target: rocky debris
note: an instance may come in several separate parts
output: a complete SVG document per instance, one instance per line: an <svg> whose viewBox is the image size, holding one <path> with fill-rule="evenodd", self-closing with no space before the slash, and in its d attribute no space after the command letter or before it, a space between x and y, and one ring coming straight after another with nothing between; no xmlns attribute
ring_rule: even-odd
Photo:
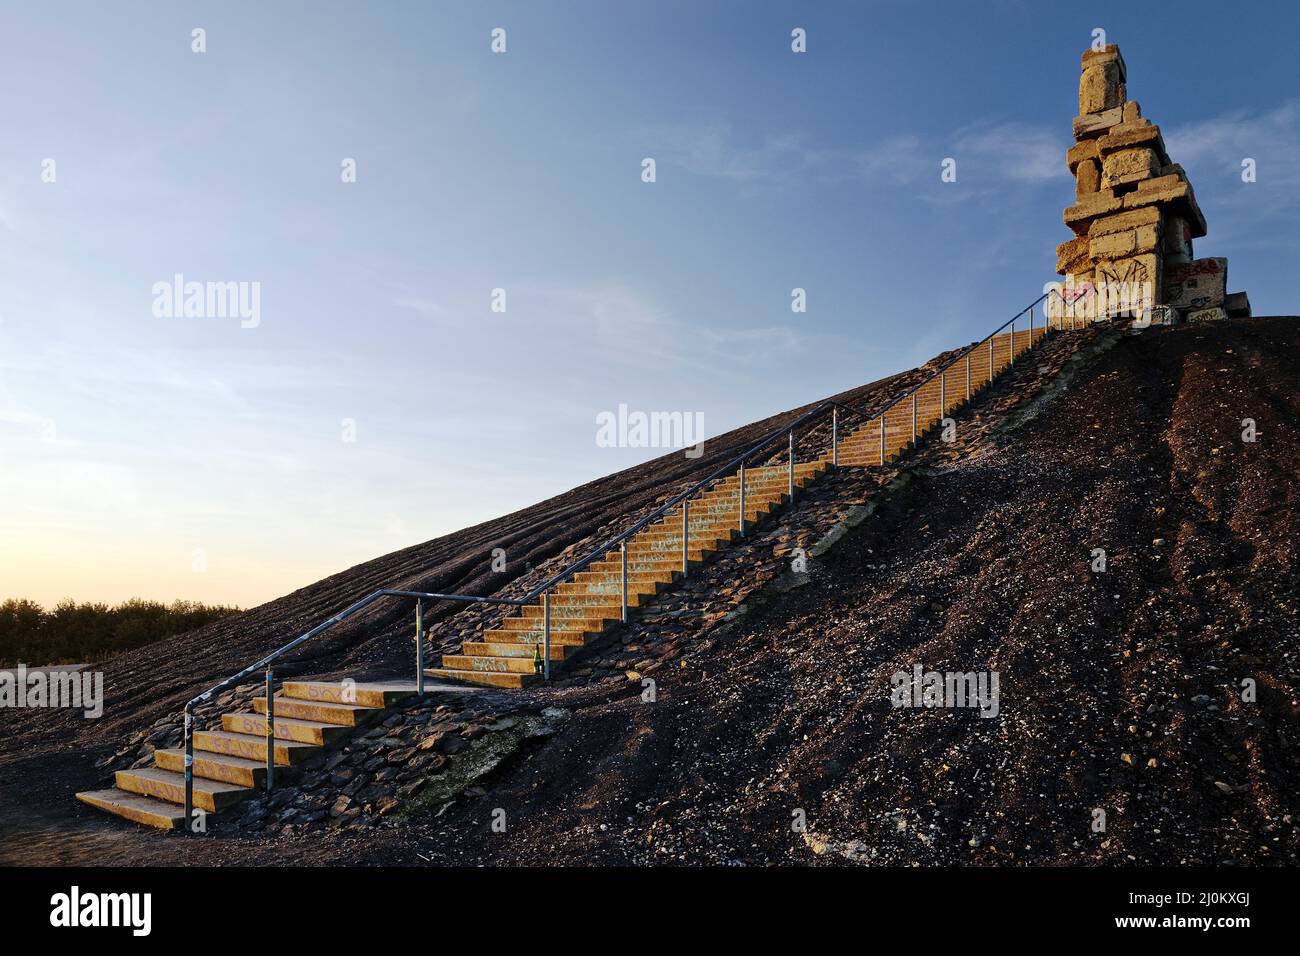
<svg viewBox="0 0 1300 956"><path fill-rule="evenodd" d="M1057 273L1067 277L1061 295L1049 298L1049 321L1058 328L1124 315L1143 316L1161 324L1208 321L1250 316L1246 293L1226 293L1227 258L1193 259L1193 240L1206 235L1206 222L1183 168L1169 158L1159 127L1142 117L1138 102L1127 99L1127 68L1117 45L1108 45L1082 54L1078 117L1074 121L1075 144L1066 154L1066 165L1076 178L1075 204L1064 210L1064 221L1075 237L1057 247ZM1231 298L1232 310L1223 308Z"/></svg>

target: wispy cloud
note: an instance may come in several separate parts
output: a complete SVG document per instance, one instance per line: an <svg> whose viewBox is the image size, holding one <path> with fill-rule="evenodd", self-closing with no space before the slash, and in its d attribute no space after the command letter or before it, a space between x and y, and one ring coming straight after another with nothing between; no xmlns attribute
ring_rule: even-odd
<svg viewBox="0 0 1300 956"><path fill-rule="evenodd" d="M752 146L738 143L730 128L722 124L700 127L666 127L644 133L641 137L662 160L696 175L726 179L739 183L773 180L795 181L811 174L824 172L829 160L828 152L811 147L804 136L797 134L766 135Z"/></svg>
<svg viewBox="0 0 1300 956"><path fill-rule="evenodd" d="M1036 184L1068 177L1063 158L1069 142L1061 132L1020 122L987 122L960 128L950 142L928 141L916 132L900 132L873 143L850 147L827 147L816 144L806 134L795 132L766 136L752 144L740 143L725 124L664 129L643 136L646 143L657 144L660 159L696 175L725 179L741 185L857 182L869 188L938 181L941 160L950 155L958 160L959 171L970 179ZM972 191L964 191L964 199L977 195Z"/></svg>
<svg viewBox="0 0 1300 956"><path fill-rule="evenodd" d="M1069 177L1064 158L1070 143L1066 136L1054 129L1020 122L982 123L958 130L953 142L953 155L962 171L972 172L980 178L1035 184Z"/></svg>
<svg viewBox="0 0 1300 956"><path fill-rule="evenodd" d="M1300 202L1300 100L1293 100L1267 111L1236 110L1219 116L1164 130L1164 138L1171 156L1176 162L1233 175L1240 175L1242 159L1252 158L1256 160L1258 181L1266 185L1287 187L1291 201Z"/></svg>

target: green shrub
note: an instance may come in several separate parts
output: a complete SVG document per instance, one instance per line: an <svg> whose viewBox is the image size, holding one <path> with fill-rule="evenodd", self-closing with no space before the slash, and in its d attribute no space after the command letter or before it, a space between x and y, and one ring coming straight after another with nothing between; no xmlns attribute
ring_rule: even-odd
<svg viewBox="0 0 1300 956"><path fill-rule="evenodd" d="M240 608L177 600L170 604L134 598L115 606L99 603L79 603L66 598L48 611L35 602L23 599L8 599L0 604L0 666L95 663L116 655L239 613Z"/></svg>

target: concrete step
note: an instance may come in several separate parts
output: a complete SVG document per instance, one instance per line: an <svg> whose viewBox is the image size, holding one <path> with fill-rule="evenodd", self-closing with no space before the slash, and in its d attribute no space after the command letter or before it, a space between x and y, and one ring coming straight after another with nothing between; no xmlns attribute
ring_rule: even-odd
<svg viewBox="0 0 1300 956"><path fill-rule="evenodd" d="M305 681L285 681L282 686L283 696L297 699L326 702L355 704L366 707L385 708L416 694L414 682L358 682L345 687L344 683Z"/></svg>
<svg viewBox="0 0 1300 956"><path fill-rule="evenodd" d="M505 658L510 657L526 658L532 660L538 653L539 644L518 642L476 640L462 644L461 652L465 655ZM550 650L551 661L561 661L580 650L583 645L558 644L552 639Z"/></svg>
<svg viewBox="0 0 1300 956"><path fill-rule="evenodd" d="M224 731L194 731L195 752L202 751L226 755L264 763L266 756L266 739L264 735L254 735ZM319 745L277 738L274 745L276 766L292 766L303 762L319 751Z"/></svg>
<svg viewBox="0 0 1300 956"><path fill-rule="evenodd" d="M381 711L378 709L359 705L297 699L276 695L276 716L277 722L281 717L298 719L354 728ZM252 704L255 711L260 714L266 714L266 701L264 697L253 699Z"/></svg>
<svg viewBox="0 0 1300 956"><path fill-rule="evenodd" d="M347 735L351 727L307 720L289 718L276 715L274 733L276 738L318 745L331 743ZM227 713L222 715L223 728L230 732L264 737L266 732L266 717L258 713Z"/></svg>
<svg viewBox="0 0 1300 956"><path fill-rule="evenodd" d="M587 637L602 634L607 629L617 623L621 623L621 611L602 612L601 616L582 618L567 618L560 620L552 617L550 627L552 638L559 634L570 634L580 639L584 644ZM514 622L509 626L502 626L488 633L509 635L508 640L516 640L515 635L541 634L544 628L545 617L510 619ZM578 641L570 641L567 643L578 643Z"/></svg>
<svg viewBox="0 0 1300 956"><path fill-rule="evenodd" d="M254 788L262 788L265 784L265 762L195 750L193 768L194 776ZM184 773L184 752L181 748L154 751L154 763L158 768L177 773Z"/></svg>
<svg viewBox="0 0 1300 956"><path fill-rule="evenodd" d="M442 668L432 668L425 671L426 676L442 679L452 680L485 686L513 689L519 689L536 682L540 679L537 675L483 671L471 671Z"/></svg>
<svg viewBox="0 0 1300 956"><path fill-rule="evenodd" d="M600 604L581 605L558 607L552 604L550 618L552 630L586 630L603 628L607 623L621 620L622 608L616 597ZM540 625L545 619L544 609L530 607L522 608L519 616L504 619L500 624L501 630L527 630Z"/></svg>
<svg viewBox="0 0 1300 956"><path fill-rule="evenodd" d="M537 627L531 630L493 630L485 633L484 639L495 642L524 645L531 648L535 644L543 641L543 627L539 623ZM599 632L587 631L559 630L552 626L550 640L553 650L558 644L580 649Z"/></svg>
<svg viewBox="0 0 1300 956"><path fill-rule="evenodd" d="M183 828L183 808L162 800L113 787L103 790L80 792L75 795L78 800L99 809L139 824L170 830Z"/></svg>
<svg viewBox="0 0 1300 956"><path fill-rule="evenodd" d="M658 558L642 558L634 561L630 554L628 562L629 574L634 573L634 569L642 573L671 573L674 581L681 576L680 554ZM616 551L615 557L594 562L590 567L591 569L618 574L621 570L621 558Z"/></svg>
<svg viewBox="0 0 1300 956"><path fill-rule="evenodd" d="M627 582L629 594L633 593L655 595L665 588L670 581L671 571L666 570L662 575L656 572L629 572ZM578 583L611 581L621 583L621 572L617 570L588 570L575 573L572 579Z"/></svg>
<svg viewBox="0 0 1300 956"><path fill-rule="evenodd" d="M119 789L156 798L175 804L184 804L184 777L182 773L153 768L116 771L115 784ZM192 785L193 805L209 812L218 812L231 806L253 793L250 788L194 776Z"/></svg>
<svg viewBox="0 0 1300 956"><path fill-rule="evenodd" d="M461 671L484 671L505 672L521 674L536 674L537 667L531 658L514 656L500 657L481 655L448 654L442 656L442 669Z"/></svg>

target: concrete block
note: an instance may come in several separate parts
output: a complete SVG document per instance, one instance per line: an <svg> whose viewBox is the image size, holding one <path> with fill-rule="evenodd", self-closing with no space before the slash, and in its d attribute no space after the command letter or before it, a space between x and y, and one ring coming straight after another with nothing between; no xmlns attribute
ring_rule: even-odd
<svg viewBox="0 0 1300 956"><path fill-rule="evenodd" d="M1175 308L1192 311L1223 306L1226 294L1227 258L1201 258L1184 264L1171 264L1165 273L1162 299Z"/></svg>
<svg viewBox="0 0 1300 956"><path fill-rule="evenodd" d="M1123 83L1118 63L1114 60L1095 62L1083 70L1080 81L1079 98L1079 115L1098 113L1123 106Z"/></svg>
<svg viewBox="0 0 1300 956"><path fill-rule="evenodd" d="M1111 188L1120 185L1148 180L1155 176L1160 164L1155 150L1148 147L1129 148L1103 155L1102 166L1101 188Z"/></svg>
<svg viewBox="0 0 1300 956"><path fill-rule="evenodd" d="M1088 197L1088 199L1064 210L1063 219L1076 235L1086 235L1092 220L1123 210L1124 206L1123 200L1108 189L1102 189Z"/></svg>
<svg viewBox="0 0 1300 956"><path fill-rule="evenodd" d="M1066 156L1067 166L1072 174L1076 173L1078 165L1085 160L1099 160L1098 139L1086 139L1077 143L1068 150Z"/></svg>
<svg viewBox="0 0 1300 956"><path fill-rule="evenodd" d="M1219 321L1226 321L1228 316L1225 310L1221 307L1212 307L1197 310L1189 311L1187 315L1187 319L1188 323L1195 323Z"/></svg>
<svg viewBox="0 0 1300 956"><path fill-rule="evenodd" d="M1061 275L1077 274L1085 270L1090 266L1089 253L1089 240L1087 236L1079 236L1057 246L1057 273Z"/></svg>
<svg viewBox="0 0 1300 956"><path fill-rule="evenodd" d="M1099 300L1098 313L1107 317L1142 314L1156 305L1161 283L1162 260L1152 252L1108 261L1097 262L1094 274L1094 282Z"/></svg>
<svg viewBox="0 0 1300 956"><path fill-rule="evenodd" d="M1159 222L1120 232L1112 232L1090 239L1088 254L1093 260L1109 260L1125 258L1140 254L1154 252L1160 247L1161 229Z"/></svg>
<svg viewBox="0 0 1300 956"><path fill-rule="evenodd" d="M1144 207L1137 209L1117 213L1093 220L1089 225L1088 236L1093 238L1111 233L1126 231L1161 222L1161 211L1155 207Z"/></svg>
<svg viewBox="0 0 1300 956"><path fill-rule="evenodd" d="M1096 147L1100 156L1104 157L1117 151L1145 146L1155 151L1160 160L1154 175L1161 175L1163 166L1168 165L1168 158L1160 128L1153 124L1133 126L1122 124L1113 128L1104 135L1096 139Z"/></svg>
<svg viewBox="0 0 1300 956"><path fill-rule="evenodd" d="M1191 262L1194 257L1190 227L1184 218L1174 213L1167 213L1164 217L1164 230L1162 252L1167 266L1171 264L1183 264ZM1134 212L1155 210L1159 207L1151 206Z"/></svg>
<svg viewBox="0 0 1300 956"><path fill-rule="evenodd" d="M1100 186L1100 168L1097 160L1087 160L1079 164L1076 171L1076 201L1083 201L1092 194L1096 193Z"/></svg>
<svg viewBox="0 0 1300 956"><path fill-rule="evenodd" d="M1252 312L1247 293L1243 292L1236 292L1225 295L1224 308L1229 318L1246 318L1251 316Z"/></svg>
<svg viewBox="0 0 1300 956"><path fill-rule="evenodd" d="M1073 133L1076 140L1100 137L1124 120L1122 107L1116 107L1102 112L1078 116L1073 120Z"/></svg>
<svg viewBox="0 0 1300 956"><path fill-rule="evenodd" d="M1105 64L1114 64L1121 82L1126 82L1127 75L1125 62L1117 44L1106 44L1100 49L1088 49L1081 55L1081 69L1085 71L1091 68Z"/></svg>

